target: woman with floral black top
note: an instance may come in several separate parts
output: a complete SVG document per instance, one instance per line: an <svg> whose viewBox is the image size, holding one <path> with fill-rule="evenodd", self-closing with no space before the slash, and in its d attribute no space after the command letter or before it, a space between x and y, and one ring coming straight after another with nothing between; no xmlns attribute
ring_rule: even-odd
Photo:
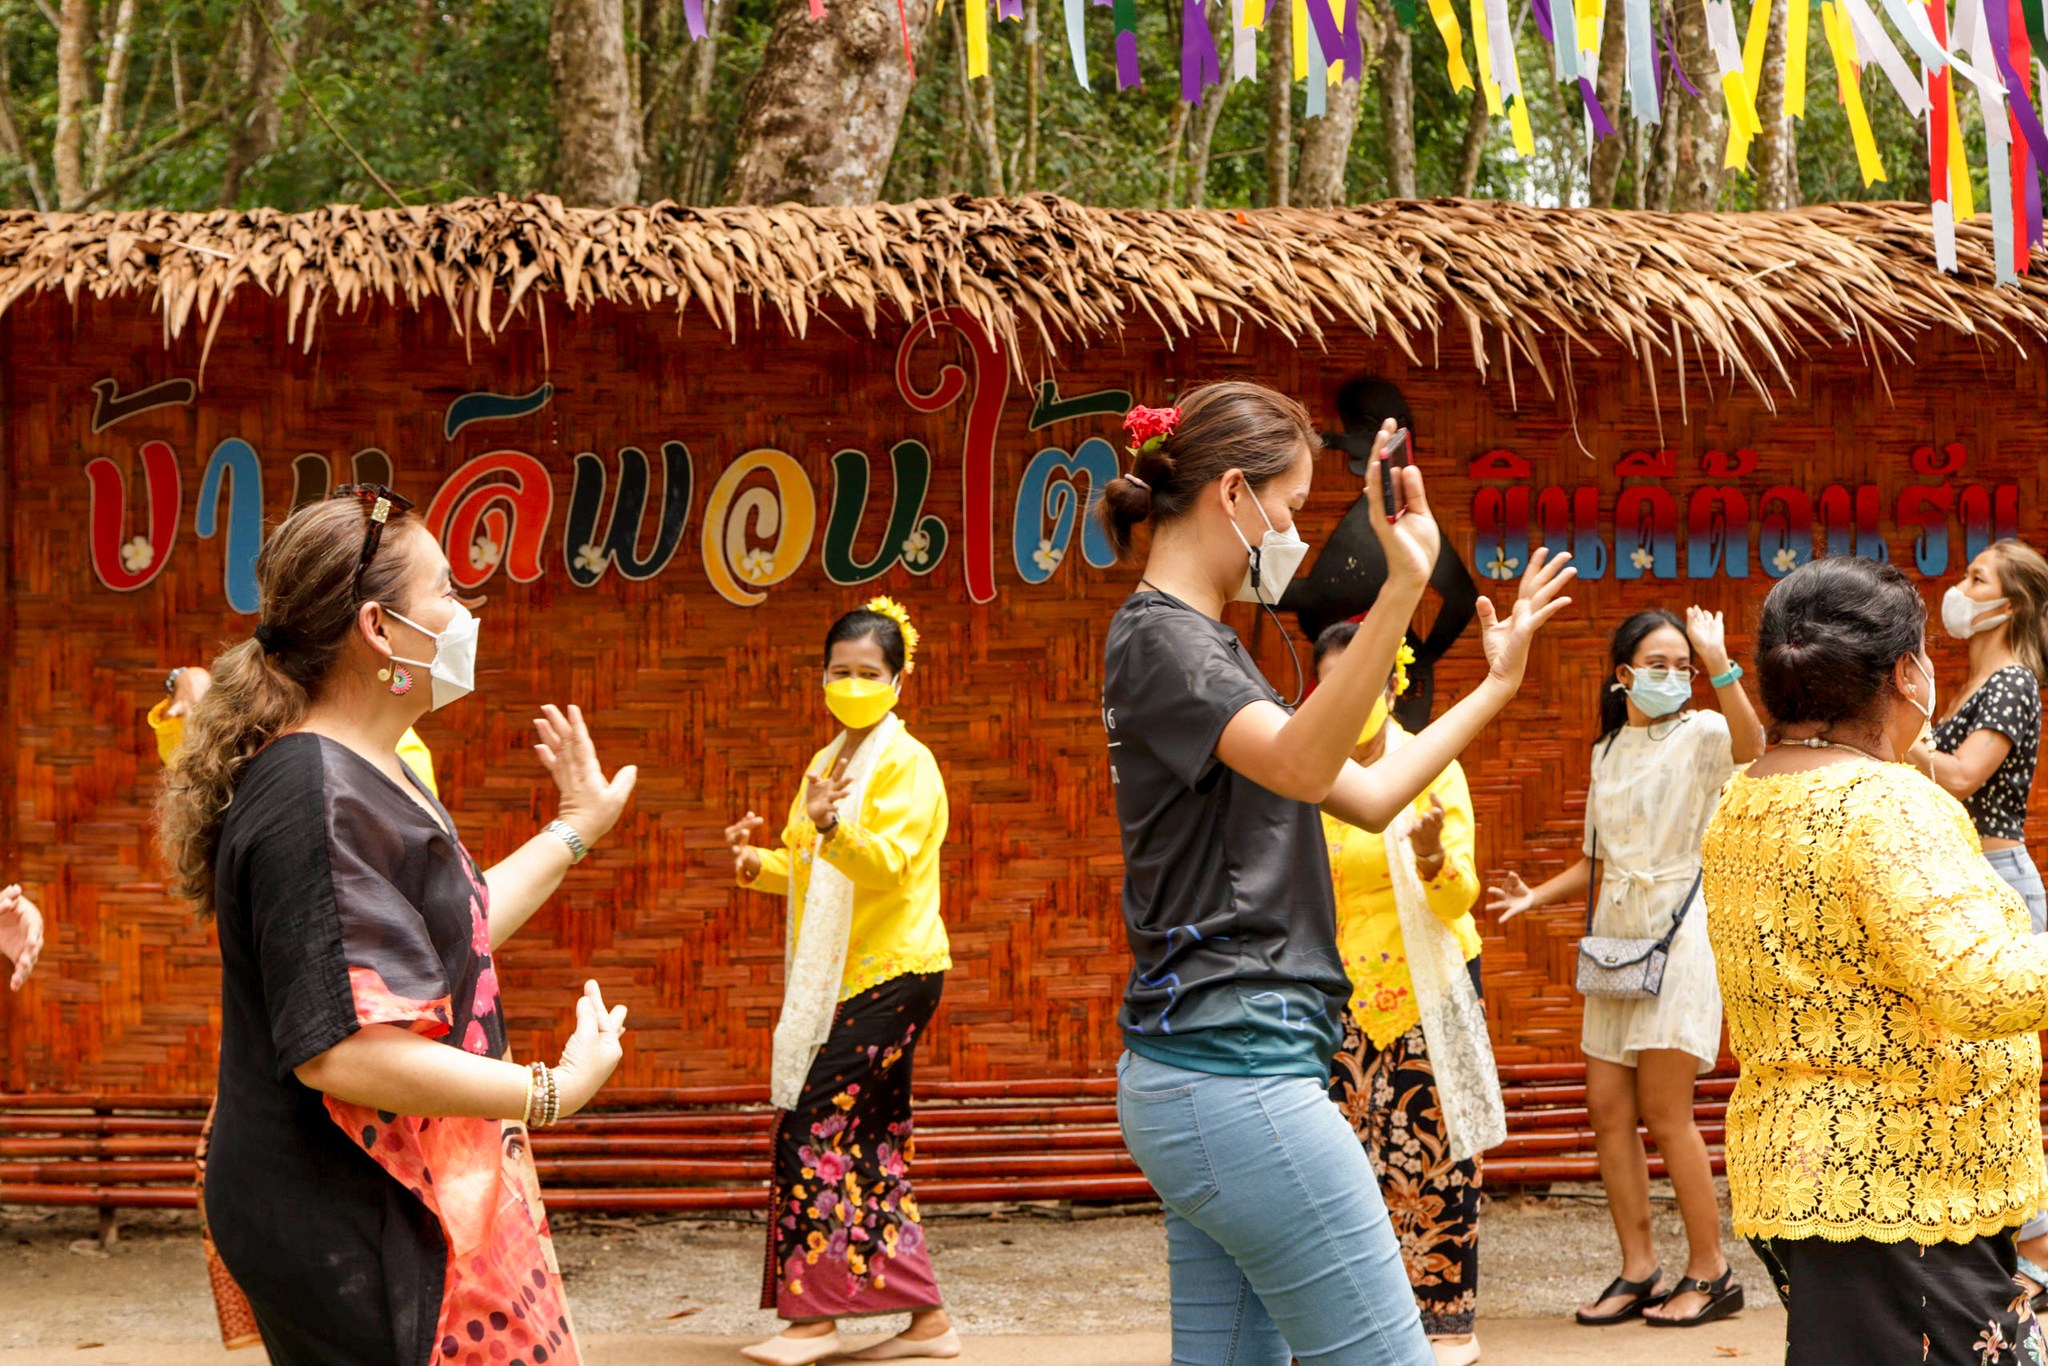
<svg viewBox="0 0 2048 1366"><path fill-rule="evenodd" d="M2025 901L2036 935L2048 930L2048 893L2025 844L2025 819L2038 756L2042 709L2040 688L2048 679L2048 560L2021 541L2006 538L1974 557L1962 582L1946 590L1940 615L1949 636L1968 641L1970 674L1957 699L1909 757L1963 804L1975 824L1987 861ZM2048 1287L2048 1211L2043 1211L2017 1230L2022 1284L2038 1296Z"/></svg>

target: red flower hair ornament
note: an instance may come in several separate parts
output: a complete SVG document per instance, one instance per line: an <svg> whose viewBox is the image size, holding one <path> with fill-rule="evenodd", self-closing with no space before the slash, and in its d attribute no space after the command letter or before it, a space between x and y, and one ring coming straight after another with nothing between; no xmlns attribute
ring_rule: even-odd
<svg viewBox="0 0 2048 1366"><path fill-rule="evenodd" d="M1134 461L1146 453L1155 450L1163 440L1177 429L1182 417L1180 408L1155 408L1136 406L1125 415L1124 427L1133 444L1128 449Z"/></svg>

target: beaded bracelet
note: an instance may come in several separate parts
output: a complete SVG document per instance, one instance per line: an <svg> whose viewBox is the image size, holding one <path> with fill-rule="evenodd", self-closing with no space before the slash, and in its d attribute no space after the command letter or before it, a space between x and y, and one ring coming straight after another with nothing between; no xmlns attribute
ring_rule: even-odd
<svg viewBox="0 0 2048 1366"><path fill-rule="evenodd" d="M556 1071L549 1068L546 1072L546 1097L542 1127L551 1127L556 1124L560 1116L560 1099Z"/></svg>
<svg viewBox="0 0 2048 1366"><path fill-rule="evenodd" d="M527 1097L523 1120L529 1129L542 1126L544 1119L545 1098L549 1081L549 1070L544 1063L537 1060L529 1065ZM540 1113L536 1109L537 1099L541 1106Z"/></svg>

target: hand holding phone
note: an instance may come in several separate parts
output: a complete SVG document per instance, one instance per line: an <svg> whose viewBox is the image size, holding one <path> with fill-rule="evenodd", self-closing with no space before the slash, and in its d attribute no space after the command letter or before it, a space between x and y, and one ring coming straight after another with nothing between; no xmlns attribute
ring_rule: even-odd
<svg viewBox="0 0 2048 1366"><path fill-rule="evenodd" d="M1381 470L1383 505L1388 509L1387 519L1390 524L1397 522L1407 513L1406 499L1402 481L1396 477L1396 472L1413 464L1412 445L1408 428L1398 428L1388 439L1381 452Z"/></svg>

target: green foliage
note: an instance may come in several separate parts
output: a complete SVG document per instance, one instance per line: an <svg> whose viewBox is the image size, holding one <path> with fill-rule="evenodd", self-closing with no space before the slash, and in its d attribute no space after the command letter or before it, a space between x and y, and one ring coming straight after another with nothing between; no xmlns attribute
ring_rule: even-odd
<svg viewBox="0 0 2048 1366"><path fill-rule="evenodd" d="M294 209L330 202L387 203L379 178L408 203L489 192L522 195L550 188L554 136L547 57L550 0L285 0L272 27L293 55L277 104L277 145L242 176L239 203ZM992 22L993 126L1005 191L1046 190L1105 205L1163 206L1189 202L1191 156L1206 110L1182 106L1179 95L1180 5L1148 2L1138 17L1144 84L1118 91L1110 10L1085 8L1091 90L1078 85L1066 49L1061 0L1039 0L1042 41L1037 175L1023 184L1028 52L1020 23ZM250 42L270 42L251 0L143 0L124 92L126 116L93 203L202 210L218 203L236 121L249 115ZM707 101L686 111L683 89L697 60L682 30L679 0L627 0L643 67L649 73L645 200L722 184L747 92L778 6L806 0L725 0ZM974 117L986 94L964 88L958 0L931 27L917 59L919 76L883 193L891 199L989 191L996 185ZM1864 88L1889 180L1863 187L1819 22L1813 24L1806 121L1798 130L1798 167L1806 199L1926 198L1924 126L1908 117L1878 72L1865 72ZM1560 85L1523 0L1514 0L1522 76L1538 149L1527 159L1514 152L1505 118L1488 119L1474 193L1541 203L1586 202L1588 145L1577 89ZM57 130L57 32L40 0L0 0L0 88L25 144L26 160L9 156L0 135L0 205L33 206L30 163L46 203L54 193L52 152ZM1419 195L1457 193L1472 98L1451 88L1441 39L1425 15L1414 35L1414 140ZM1267 100L1263 80L1208 90L1222 104L1209 149L1205 202L1212 206L1254 206L1266 200ZM1369 71L1347 169L1347 196L1363 201L1390 193L1375 73ZM117 0L94 0L90 103L85 112L88 170ZM1753 198L1747 175L1730 173L1723 203L1742 208ZM1963 101L1972 155L1982 155L1974 100ZM1299 84L1292 109L1296 146L1307 121ZM1631 157L1623 169L1622 203L1637 172ZM1712 72L1689 73L1713 95Z"/></svg>

